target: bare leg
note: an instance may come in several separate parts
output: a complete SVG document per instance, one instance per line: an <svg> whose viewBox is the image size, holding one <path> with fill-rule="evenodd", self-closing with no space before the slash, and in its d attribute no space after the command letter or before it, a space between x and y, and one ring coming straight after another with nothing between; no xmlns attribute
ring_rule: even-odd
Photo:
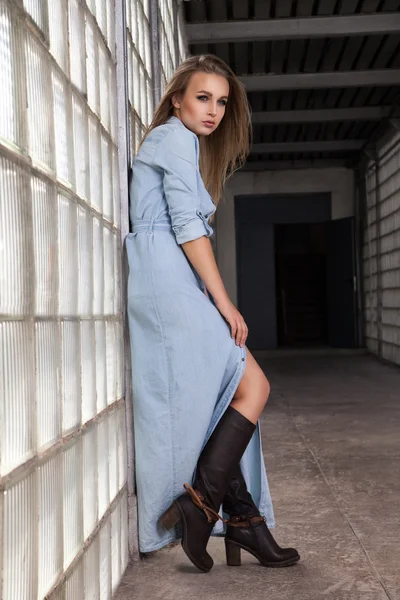
<svg viewBox="0 0 400 600"><path fill-rule="evenodd" d="M263 372L252 355L246 347L247 356L246 369L233 398L231 406L255 425L267 402L270 391L270 386L268 381Z"/></svg>

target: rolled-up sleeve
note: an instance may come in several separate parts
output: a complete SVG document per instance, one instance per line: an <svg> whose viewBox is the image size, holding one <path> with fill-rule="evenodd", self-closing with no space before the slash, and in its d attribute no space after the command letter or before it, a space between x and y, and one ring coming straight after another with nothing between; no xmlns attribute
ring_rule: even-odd
<svg viewBox="0 0 400 600"><path fill-rule="evenodd" d="M159 143L153 157L153 165L162 170L165 197L177 243L180 244L197 239L203 236L210 237L214 231L208 223L206 216L201 212L200 201L197 184L197 166L198 162L197 155L198 150L197 146L198 142L194 135L190 131L180 127L179 129L175 128L166 134L164 138Z"/></svg>

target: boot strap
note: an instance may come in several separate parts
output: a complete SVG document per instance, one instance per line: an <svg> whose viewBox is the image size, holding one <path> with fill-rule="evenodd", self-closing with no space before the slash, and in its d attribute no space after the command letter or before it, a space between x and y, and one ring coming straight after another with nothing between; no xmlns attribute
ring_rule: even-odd
<svg viewBox="0 0 400 600"><path fill-rule="evenodd" d="M198 491L185 482L184 487L186 491L195 505L199 508L204 511L205 514L209 523L214 522L214 523L220 520L227 524L227 520L223 519L217 512L203 502L204 496Z"/></svg>
<svg viewBox="0 0 400 600"><path fill-rule="evenodd" d="M266 521L265 517L258 515L259 516L248 517L240 516L236 517L232 517L227 523L228 526L243 528L247 528Z"/></svg>

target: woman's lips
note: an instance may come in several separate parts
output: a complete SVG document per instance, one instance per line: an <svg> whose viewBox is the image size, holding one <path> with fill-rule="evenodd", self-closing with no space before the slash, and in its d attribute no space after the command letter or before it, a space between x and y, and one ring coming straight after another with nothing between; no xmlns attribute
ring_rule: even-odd
<svg viewBox="0 0 400 600"><path fill-rule="evenodd" d="M210 121L204 121L203 124L207 127L211 128L214 127L215 123Z"/></svg>

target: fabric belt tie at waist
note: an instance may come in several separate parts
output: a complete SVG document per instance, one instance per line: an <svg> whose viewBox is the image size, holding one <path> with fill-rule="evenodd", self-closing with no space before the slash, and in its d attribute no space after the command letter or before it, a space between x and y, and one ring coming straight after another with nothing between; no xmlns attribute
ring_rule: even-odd
<svg viewBox="0 0 400 600"><path fill-rule="evenodd" d="M132 233L151 232L155 230L173 231L172 226L170 222L166 220L150 220L152 219L147 220L143 219L143 220L136 219L132 226Z"/></svg>

